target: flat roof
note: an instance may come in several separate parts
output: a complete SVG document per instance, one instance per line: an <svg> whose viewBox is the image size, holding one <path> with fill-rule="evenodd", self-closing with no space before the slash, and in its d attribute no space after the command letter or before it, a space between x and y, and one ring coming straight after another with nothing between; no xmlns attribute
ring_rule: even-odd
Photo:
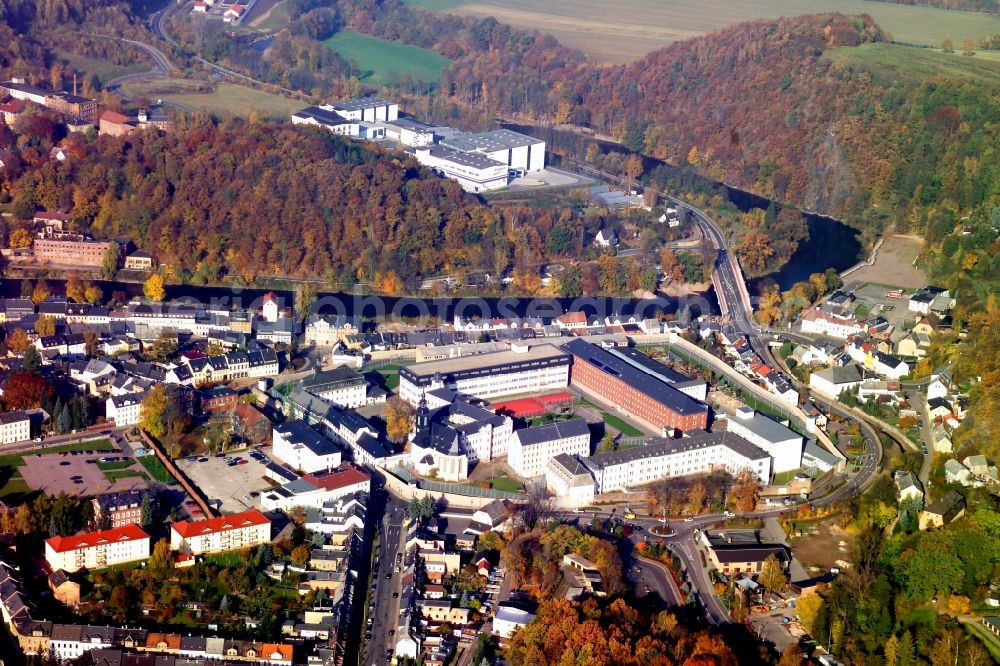
<svg viewBox="0 0 1000 666"><path fill-rule="evenodd" d="M364 97L334 102L329 105L337 110L350 111L354 111L396 104L396 102L392 102L378 97Z"/></svg>
<svg viewBox="0 0 1000 666"><path fill-rule="evenodd" d="M754 434L772 443L784 442L794 439L802 440L802 436L792 430L786 426L765 415L755 412L751 418L743 418L737 414L728 421L732 424L739 424Z"/></svg>
<svg viewBox="0 0 1000 666"><path fill-rule="evenodd" d="M317 372L301 381L300 385L306 390L321 389L354 386L364 383L364 378L354 369L346 365L341 365L331 370Z"/></svg>
<svg viewBox="0 0 1000 666"><path fill-rule="evenodd" d="M471 376L494 374L508 370L516 371L535 367L550 367L554 365L570 365L570 355L550 344L539 344L521 352L511 350L481 354L473 356L444 359L404 365L400 370L400 374L411 381L431 380L435 375L450 376L462 375Z"/></svg>
<svg viewBox="0 0 1000 666"><path fill-rule="evenodd" d="M707 413L708 407L669 384L636 368L617 356L613 355L606 350L582 339L578 338L561 345L562 349L573 354L576 358L575 362L588 362L603 372L616 378L676 413L683 416Z"/></svg>
<svg viewBox="0 0 1000 666"><path fill-rule="evenodd" d="M273 429L292 445L303 445L316 455L323 456L341 453L341 449L332 442L302 420L296 419L277 425Z"/></svg>
<svg viewBox="0 0 1000 666"><path fill-rule="evenodd" d="M349 120L335 112L324 109L317 106L311 106L303 109L292 114L292 117L305 118L313 119L320 123L325 125L336 126L355 123L356 121Z"/></svg>
<svg viewBox="0 0 1000 666"><path fill-rule="evenodd" d="M751 460L757 460L770 458L769 454L743 438L728 432L712 432L699 431L679 439L655 438L645 445L633 448L593 455L583 461L591 469L601 469L649 458L653 458L706 448L719 445L725 446Z"/></svg>
<svg viewBox="0 0 1000 666"><path fill-rule="evenodd" d="M408 118L400 117L393 121L389 121L384 124L415 131L420 131L433 132L435 126L412 118Z"/></svg>
<svg viewBox="0 0 1000 666"><path fill-rule="evenodd" d="M545 142L539 139L505 129L496 130L472 134L461 134L445 140L441 143L466 152L480 151L487 152L537 145Z"/></svg>
<svg viewBox="0 0 1000 666"><path fill-rule="evenodd" d="M462 151L444 146L434 146L429 149L429 154L437 159L443 160L463 166L479 169L484 169L501 166L506 168L506 164L480 154Z"/></svg>

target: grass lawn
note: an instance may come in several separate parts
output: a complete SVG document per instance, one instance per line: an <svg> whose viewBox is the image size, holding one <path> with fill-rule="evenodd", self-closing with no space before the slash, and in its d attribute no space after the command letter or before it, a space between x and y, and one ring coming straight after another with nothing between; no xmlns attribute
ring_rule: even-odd
<svg viewBox="0 0 1000 666"><path fill-rule="evenodd" d="M136 470L124 469L126 470L117 470L105 472L105 477L111 482L112 482L125 478L140 478L145 480L149 480L149 478L144 472Z"/></svg>
<svg viewBox="0 0 1000 666"><path fill-rule="evenodd" d="M56 453L80 451L87 452L101 450L110 450L115 448L108 439L101 439L85 442L75 443L56 446L43 448L39 452L45 455Z"/></svg>
<svg viewBox="0 0 1000 666"><path fill-rule="evenodd" d="M784 472L775 474L772 486L773 485L786 485L802 470L789 470Z"/></svg>
<svg viewBox="0 0 1000 666"><path fill-rule="evenodd" d="M19 454L6 454L1 456L0 457L0 468L7 467L16 468L22 466L24 463L24 457Z"/></svg>
<svg viewBox="0 0 1000 666"><path fill-rule="evenodd" d="M69 51L57 50L56 54L73 65L75 69L86 75L96 75L104 83L122 75L151 71L151 65L146 59L135 64L126 66L117 65L102 59L83 56Z"/></svg>
<svg viewBox="0 0 1000 666"><path fill-rule="evenodd" d="M502 23L552 34L567 46L580 49L595 61L615 63L629 62L651 51L731 25L756 19L830 12L871 15L898 42L937 47L945 36L950 36L958 48L967 36L977 42L981 35L1000 32L1000 17L978 12L959 11L862 0L751 0L734 3L729 0L624 0L615 5L615 11L609 13L607 3L600 0L547 0L544 4L532 0L407 0L413 5L436 11L485 17L493 16Z"/></svg>
<svg viewBox="0 0 1000 666"><path fill-rule="evenodd" d="M643 433L620 418L611 414L606 412L602 412L602 416L605 424L618 431L627 437L638 437L643 435Z"/></svg>
<svg viewBox="0 0 1000 666"><path fill-rule="evenodd" d="M167 484L173 483L175 480L160 460L154 454L137 458L140 463L154 480Z"/></svg>
<svg viewBox="0 0 1000 666"><path fill-rule="evenodd" d="M383 366L377 369L378 373L383 376L386 388L393 391L397 391L400 383L399 373L400 365L390 364L389 365Z"/></svg>
<svg viewBox="0 0 1000 666"><path fill-rule="evenodd" d="M522 485L520 482L505 475L491 480L492 489L511 492L520 492Z"/></svg>
<svg viewBox="0 0 1000 666"><path fill-rule="evenodd" d="M97 461L96 466L103 471L111 471L127 469L134 464L134 460L126 460L124 461L103 462Z"/></svg>
<svg viewBox="0 0 1000 666"><path fill-rule="evenodd" d="M401 43L372 37L349 31L342 31L323 42L325 46L348 62L354 62L359 70L359 77L365 84L382 85L399 79L408 74L415 81L422 81L428 83L436 83L440 76L440 71L451 64L449 59L433 51Z"/></svg>
<svg viewBox="0 0 1000 666"><path fill-rule="evenodd" d="M200 111L222 116L249 116L254 109L266 117L284 119L304 106L303 102L252 88L228 83L211 83L189 79L157 79L155 80L129 82L123 86L123 90L128 96L163 100L185 105Z"/></svg>
<svg viewBox="0 0 1000 666"><path fill-rule="evenodd" d="M868 72L876 79L888 84L900 78L913 78L926 79L940 75L965 77L980 82L1000 86L1000 60L996 59L1000 54L989 52L980 52L971 57L957 53L945 53L935 49L921 48L885 43L870 43L855 48L843 47L830 50L826 55L835 62Z"/></svg>
<svg viewBox="0 0 1000 666"><path fill-rule="evenodd" d="M15 476L8 479L0 488L0 500L10 505L18 504L24 501L36 492L31 489L21 477Z"/></svg>

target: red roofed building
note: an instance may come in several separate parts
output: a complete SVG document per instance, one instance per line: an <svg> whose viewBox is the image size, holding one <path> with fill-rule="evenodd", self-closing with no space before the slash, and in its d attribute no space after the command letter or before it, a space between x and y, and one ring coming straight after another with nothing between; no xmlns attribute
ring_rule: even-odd
<svg viewBox="0 0 1000 666"><path fill-rule="evenodd" d="M150 536L137 525L132 524L123 527L66 537L53 537L45 541L46 559L53 571L61 569L71 573L83 568L96 569L119 564L147 559L150 555Z"/></svg>
<svg viewBox="0 0 1000 666"><path fill-rule="evenodd" d="M197 554L215 553L252 547L268 542L271 537L271 521L256 508L244 512L195 522L181 521L173 524L171 528L171 549L184 554Z"/></svg>
<svg viewBox="0 0 1000 666"><path fill-rule="evenodd" d="M226 9L223 15L224 22L232 22L238 20L242 15L245 8L241 5L233 4Z"/></svg>
<svg viewBox="0 0 1000 666"><path fill-rule="evenodd" d="M293 649L291 645L285 644L275 644L265 643L262 646L259 656L260 659L275 666L292 666L292 655Z"/></svg>
<svg viewBox="0 0 1000 666"><path fill-rule="evenodd" d="M336 491L336 496L348 495L360 491L369 492L371 476L355 465L345 462L338 468L330 472L309 473L301 477L306 481L326 491Z"/></svg>
<svg viewBox="0 0 1000 666"><path fill-rule="evenodd" d="M108 110L102 113L99 120L99 134L119 137L126 136L136 129L136 123L127 116L113 111Z"/></svg>
<svg viewBox="0 0 1000 666"><path fill-rule="evenodd" d="M26 109L25 101L11 98L4 102L0 103L0 113L4 122L9 125L13 125L14 123Z"/></svg>
<svg viewBox="0 0 1000 666"><path fill-rule="evenodd" d="M569 312L557 317L555 321L557 326L562 329L586 328L588 323L588 319L585 312Z"/></svg>

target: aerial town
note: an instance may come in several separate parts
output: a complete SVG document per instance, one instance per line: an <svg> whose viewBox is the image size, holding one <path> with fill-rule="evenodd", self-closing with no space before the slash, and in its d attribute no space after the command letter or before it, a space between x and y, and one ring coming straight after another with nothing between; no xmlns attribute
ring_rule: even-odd
<svg viewBox="0 0 1000 666"><path fill-rule="evenodd" d="M0 1L0 666L983 666L1000 661L1000 169L993 158L1000 144L999 0L832 1L820 10L788 0L622 4L441 0Z"/></svg>

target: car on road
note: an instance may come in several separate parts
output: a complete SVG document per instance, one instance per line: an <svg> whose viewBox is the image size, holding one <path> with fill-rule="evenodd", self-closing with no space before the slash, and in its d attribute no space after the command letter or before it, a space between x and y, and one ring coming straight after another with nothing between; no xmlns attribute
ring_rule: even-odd
<svg viewBox="0 0 1000 666"><path fill-rule="evenodd" d="M81 479L74 479L71 481L75 484L83 484L83 480Z"/></svg>
<svg viewBox="0 0 1000 666"><path fill-rule="evenodd" d="M924 446L922 448L922 454L925 456L929 455L928 447Z"/></svg>
<svg viewBox="0 0 1000 666"><path fill-rule="evenodd" d="M392 576L392 573L390 572L385 575L385 579L387 580L391 580Z"/></svg>
<svg viewBox="0 0 1000 666"><path fill-rule="evenodd" d="M685 522L693 522L694 518L692 517L687 517L682 520Z"/></svg>
<svg viewBox="0 0 1000 666"><path fill-rule="evenodd" d="M236 464L239 465L244 465L249 463L249 460L243 459L239 460L238 460Z"/></svg>
<svg viewBox="0 0 1000 666"><path fill-rule="evenodd" d="M732 518L736 516L735 512L729 511L724 511L723 515L728 518Z"/></svg>
<svg viewBox="0 0 1000 666"><path fill-rule="evenodd" d="M198 461L200 463L208 462L209 459L206 457L201 457L203 458L199 458Z"/></svg>

